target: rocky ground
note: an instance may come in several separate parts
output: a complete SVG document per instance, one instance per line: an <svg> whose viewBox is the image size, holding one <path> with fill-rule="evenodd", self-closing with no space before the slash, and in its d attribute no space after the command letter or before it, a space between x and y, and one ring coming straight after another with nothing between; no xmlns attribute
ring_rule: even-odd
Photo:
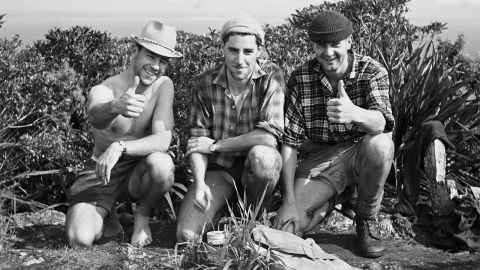
<svg viewBox="0 0 480 270"><path fill-rule="evenodd" d="M0 269L176 269L181 256L175 249L175 224L159 221L152 223L154 241L152 245L144 248L136 248L128 244L128 237L118 237L114 239L105 239L90 249L72 249L68 247L64 235L64 215L60 212L49 210L35 214L22 214L14 216L16 225L15 230L11 232L8 241L4 242L0 254ZM392 220L397 223L403 218L382 214L382 233L387 240L386 243L388 251L384 257L376 260L359 257L356 253L354 245L354 237L352 221L335 212L327 224L322 226L313 234L306 236L314 239L320 246L328 252L336 254L351 265L364 269L480 269L480 254L476 253L462 252L452 253L426 246L421 242L419 235L414 233L407 225L402 233L393 226ZM131 233L131 221L128 217L121 220L126 230L125 236Z"/></svg>

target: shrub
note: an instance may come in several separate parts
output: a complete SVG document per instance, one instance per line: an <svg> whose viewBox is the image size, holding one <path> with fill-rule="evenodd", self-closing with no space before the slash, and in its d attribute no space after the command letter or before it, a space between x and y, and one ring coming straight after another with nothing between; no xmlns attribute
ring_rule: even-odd
<svg viewBox="0 0 480 270"><path fill-rule="evenodd" d="M87 155L91 142L80 130L72 128L71 120L74 113L83 110L84 100L77 85L81 77L65 64L57 69L48 69L46 60L32 47L21 48L21 41L16 37L11 40L2 40L0 47L1 60L0 65L0 98L3 102L4 106L1 113L0 136L2 142L1 153L3 160L0 176L2 187L16 185L18 190L26 191L21 197L26 199L42 201L46 203L54 203L63 200L63 189L58 187L65 185L64 177L60 175L53 176L45 175L29 179L25 177L13 177L21 173L68 168L72 169L80 165Z"/></svg>

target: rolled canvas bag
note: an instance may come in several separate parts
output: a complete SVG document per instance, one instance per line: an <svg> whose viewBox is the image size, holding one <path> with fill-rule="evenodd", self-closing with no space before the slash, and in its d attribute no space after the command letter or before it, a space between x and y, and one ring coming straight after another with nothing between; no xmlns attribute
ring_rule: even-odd
<svg viewBox="0 0 480 270"><path fill-rule="evenodd" d="M252 238L258 245L258 249L266 253L268 249L275 263L270 266L274 269L290 270L292 269L311 270L347 270L356 269L334 255L327 253L318 246L313 239L303 239L293 234L286 232L270 228L263 225L257 225L252 231Z"/></svg>

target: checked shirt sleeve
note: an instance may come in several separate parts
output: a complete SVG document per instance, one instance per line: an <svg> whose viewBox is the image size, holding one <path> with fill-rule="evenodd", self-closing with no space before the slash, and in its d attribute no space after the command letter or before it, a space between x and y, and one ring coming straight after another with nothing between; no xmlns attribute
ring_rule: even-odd
<svg viewBox="0 0 480 270"><path fill-rule="evenodd" d="M367 94L367 105L368 109L380 111L383 115L386 121L384 132L389 132L393 130L394 124L394 118L392 112L391 105L389 97L389 84L388 73L384 68L380 68L380 72L377 72L370 81L370 90Z"/></svg>
<svg viewBox="0 0 480 270"><path fill-rule="evenodd" d="M209 106L211 102L207 95L207 91L206 86L202 85L201 80L197 80L196 84L192 91L192 104L190 116L190 135L193 137L199 137L204 136L209 137L211 136L212 120L212 114Z"/></svg>
<svg viewBox="0 0 480 270"><path fill-rule="evenodd" d="M290 146L294 147L298 149L302 145L305 135L305 122L298 89L298 84L296 81L295 74L292 74L287 85L287 93L285 103L285 127L283 139L283 143Z"/></svg>
<svg viewBox="0 0 480 270"><path fill-rule="evenodd" d="M266 91L260 112L260 121L256 125L256 127L264 130L274 135L278 141L282 139L284 127L284 107L285 83L284 79L283 72L280 68L276 68L269 77L268 88Z"/></svg>

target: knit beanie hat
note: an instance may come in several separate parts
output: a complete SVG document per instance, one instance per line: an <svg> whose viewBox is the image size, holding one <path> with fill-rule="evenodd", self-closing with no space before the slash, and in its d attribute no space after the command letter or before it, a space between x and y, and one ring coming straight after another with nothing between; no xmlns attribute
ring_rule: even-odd
<svg viewBox="0 0 480 270"><path fill-rule="evenodd" d="M342 40L346 38L353 33L352 22L340 13L333 11L321 11L312 21L308 29L308 33L311 40L315 42L327 43L328 42L337 42Z"/></svg>
<svg viewBox="0 0 480 270"><path fill-rule="evenodd" d="M232 32L236 32L250 34L257 36L260 40L261 44L263 45L265 37L265 34L263 29L259 22L252 17L246 15L240 16L231 19L225 23L222 28L220 33L222 41L225 36Z"/></svg>

